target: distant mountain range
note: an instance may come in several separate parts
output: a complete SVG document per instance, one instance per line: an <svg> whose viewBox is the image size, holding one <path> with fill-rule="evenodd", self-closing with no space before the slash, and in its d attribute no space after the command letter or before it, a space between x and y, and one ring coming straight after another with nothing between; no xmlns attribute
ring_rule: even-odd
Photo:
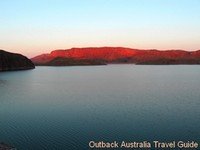
<svg viewBox="0 0 200 150"><path fill-rule="evenodd" d="M200 50L195 51L173 50L164 50L166 51L158 50L144 50L127 48L119 47L93 47L89 48L75 48L63 50L55 50L48 54L43 54L35 57L30 60L26 57L20 54L10 53L0 49L0 71L4 71L21 70L31 69L35 68L35 65L52 66L64 66L99 65L113 64L113 63L117 64L128 63L132 64L155 65L159 65L182 64L200 64Z"/></svg>
<svg viewBox="0 0 200 150"><path fill-rule="evenodd" d="M127 63L140 64L157 65L180 64L200 64L200 50L196 51L173 50L164 50L166 51L151 49L153 50L144 50L127 48L119 47L93 47L89 48L75 48L63 50L55 50L53 51L49 54L43 54L35 57L31 59L34 63L35 65L56 66L79 65L100 65L114 63Z"/></svg>
<svg viewBox="0 0 200 150"><path fill-rule="evenodd" d="M35 66L31 60L30 60L26 57L20 54L18 54L7 52L3 50L0 50L0 71L6 71L21 70L34 69L35 67Z"/></svg>

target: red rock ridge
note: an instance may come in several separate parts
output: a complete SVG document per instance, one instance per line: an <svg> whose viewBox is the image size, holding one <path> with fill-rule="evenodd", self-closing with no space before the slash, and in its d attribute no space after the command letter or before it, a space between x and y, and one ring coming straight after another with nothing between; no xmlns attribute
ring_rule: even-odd
<svg viewBox="0 0 200 150"><path fill-rule="evenodd" d="M165 64L188 64L186 63L193 64L199 64L200 62L200 50L196 51L192 51L176 50L168 50L162 51L153 49L149 50L143 50L127 48L119 47L90 47L86 48L76 48L61 50L55 50L53 51L49 54L43 54L35 57L31 59L35 64L44 64L54 59L59 57L64 58L83 59L92 60L101 60L110 63L123 62L130 63L134 63L138 64L143 63L151 64L157 63L158 65L160 61L161 64L167 63Z"/></svg>
<svg viewBox="0 0 200 150"><path fill-rule="evenodd" d="M134 55L135 53L136 52L132 49L124 48L103 47L101 48L74 48L67 50L56 50L51 52L50 55L53 57L65 57L69 58L84 59L101 59L103 58L110 61L120 58L125 57L129 57Z"/></svg>
<svg viewBox="0 0 200 150"><path fill-rule="evenodd" d="M49 54L43 54L35 57L31 59L34 63L45 63L57 57L69 58L82 59L92 59L90 60L98 59L102 59L108 61L112 61L118 59L127 57L131 57L136 54L136 50L128 48L116 47L106 47L94 48L90 47L92 48L75 48L63 50L55 50L53 51Z"/></svg>

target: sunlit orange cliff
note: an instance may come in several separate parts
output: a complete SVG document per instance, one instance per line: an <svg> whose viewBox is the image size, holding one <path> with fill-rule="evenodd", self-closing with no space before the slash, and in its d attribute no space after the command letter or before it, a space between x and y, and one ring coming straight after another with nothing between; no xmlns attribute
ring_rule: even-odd
<svg viewBox="0 0 200 150"><path fill-rule="evenodd" d="M49 54L43 54L35 57L31 59L36 65L50 65L54 66L71 65L80 65L78 64L88 65L92 64L94 65L101 64L118 63L122 63L145 64L159 65L166 64L200 64L200 50L196 51L173 50L166 50L164 51L151 49L153 50L144 50L127 48L119 47L92 47L90 48L75 48L63 50L55 50L53 51Z"/></svg>

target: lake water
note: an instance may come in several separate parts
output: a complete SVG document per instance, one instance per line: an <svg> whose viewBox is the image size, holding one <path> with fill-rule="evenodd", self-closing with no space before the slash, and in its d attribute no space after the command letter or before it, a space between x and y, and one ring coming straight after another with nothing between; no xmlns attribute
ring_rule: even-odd
<svg viewBox="0 0 200 150"><path fill-rule="evenodd" d="M109 65L107 66L86 66L64 67L37 67L33 70L0 73L0 141L11 144L20 150L79 150L89 149L88 142L92 141L144 141L161 140L165 141L180 140L199 140L200 134L200 66L196 65L170 65L166 66L140 65Z"/></svg>

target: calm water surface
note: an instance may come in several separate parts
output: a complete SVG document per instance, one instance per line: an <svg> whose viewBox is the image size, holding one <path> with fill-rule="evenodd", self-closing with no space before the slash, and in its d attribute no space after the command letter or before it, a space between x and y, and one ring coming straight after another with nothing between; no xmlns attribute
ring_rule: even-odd
<svg viewBox="0 0 200 150"><path fill-rule="evenodd" d="M161 140L167 141L178 140L199 140L200 136L200 66L194 65L155 66L117 65L109 65L107 66L57 67L38 67L34 70L25 71L7 72L0 73L0 140L15 146L20 150L63 150L88 149L88 142L92 140L97 141L111 141L115 140L120 141L124 140L128 141Z"/></svg>

